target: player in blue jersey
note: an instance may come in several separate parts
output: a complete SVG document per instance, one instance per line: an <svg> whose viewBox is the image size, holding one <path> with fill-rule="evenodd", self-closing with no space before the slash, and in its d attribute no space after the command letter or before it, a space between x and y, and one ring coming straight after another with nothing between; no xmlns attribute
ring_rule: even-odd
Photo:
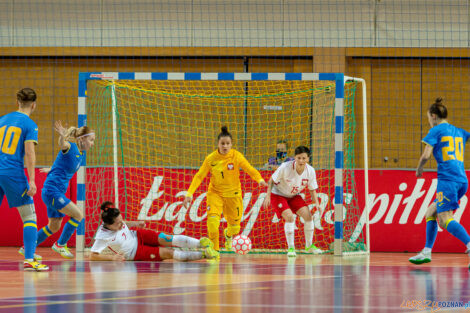
<svg viewBox="0 0 470 313"><path fill-rule="evenodd" d="M65 225L59 239L51 248L65 258L73 258L74 256L70 251L66 244L83 218L83 214L76 204L72 202L65 195L70 180L78 170L84 158L84 152L89 150L93 146L95 138L95 133L89 127L85 126L79 128L73 127L67 129L63 127L60 121L55 122L55 129L59 134L59 144L60 150L53 165L48 174L42 190L42 198L47 207L49 222L45 227L38 231L37 240L38 245L51 235L59 230L64 216L67 215L71 217Z"/></svg>
<svg viewBox="0 0 470 313"><path fill-rule="evenodd" d="M29 88L24 88L17 93L18 111L10 113L0 117L0 204L5 195L10 207L16 207L20 215L23 222L23 241L24 245L22 254L25 256L24 268L42 271L50 269L47 265L41 264L34 259L35 255L37 233L36 216L33 198L37 190L35 182L35 146L38 141L38 128L35 122L29 117L36 108L36 100L37 96L34 90ZM25 163L30 181L27 178L24 171Z"/></svg>
<svg viewBox="0 0 470 313"><path fill-rule="evenodd" d="M427 209L426 216L426 239L425 248L417 255L409 259L410 263L419 264L431 262L431 251L437 235L438 229L437 219L440 226L463 242L467 248L467 252L470 252L470 237L462 225L453 219L453 211L459 207L458 201L467 192L468 182L464 167L464 156L465 144L470 136L470 133L463 129L453 126L447 122L447 109L442 103L442 98L437 98L435 102L430 106L427 112L428 120L431 126L429 133L422 140L426 145L418 165L416 172L416 177L421 177L423 172L423 167L433 153L438 165L437 172L438 179L435 202Z"/></svg>

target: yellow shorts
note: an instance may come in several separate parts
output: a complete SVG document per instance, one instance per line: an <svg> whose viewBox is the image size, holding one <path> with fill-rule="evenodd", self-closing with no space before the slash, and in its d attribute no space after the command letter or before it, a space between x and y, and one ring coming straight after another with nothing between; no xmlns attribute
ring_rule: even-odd
<svg viewBox="0 0 470 313"><path fill-rule="evenodd" d="M210 192L207 192L207 197L208 215L217 215L220 217L222 213L226 219L229 224L240 224L243 213L243 200L241 195L237 197L223 197L218 194Z"/></svg>

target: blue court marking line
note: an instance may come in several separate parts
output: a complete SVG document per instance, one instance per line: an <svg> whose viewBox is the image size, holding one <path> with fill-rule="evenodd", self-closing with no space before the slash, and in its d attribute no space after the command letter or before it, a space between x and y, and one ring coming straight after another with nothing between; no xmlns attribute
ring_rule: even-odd
<svg viewBox="0 0 470 313"><path fill-rule="evenodd" d="M258 287L254 288L248 288L226 289L210 291L207 290L203 291L199 291L179 293L157 294L137 296L118 297L102 298L93 299L77 300L67 300L51 301L39 302L28 304L0 305L0 309L13 308L23 307L44 306L63 304L84 303L91 303L103 301L107 302L108 301L118 300L135 299L155 298L162 297L179 296L190 295L205 294L216 293L231 292L253 290L263 290L270 289L270 287ZM208 286L198 286L206 288ZM46 297L52 297L50 296L43 296ZM23 299L18 299L19 301Z"/></svg>

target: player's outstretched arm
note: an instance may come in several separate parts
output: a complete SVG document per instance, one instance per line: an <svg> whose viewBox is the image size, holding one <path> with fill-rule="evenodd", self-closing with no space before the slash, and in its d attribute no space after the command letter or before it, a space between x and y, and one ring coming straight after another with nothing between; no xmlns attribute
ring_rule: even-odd
<svg viewBox="0 0 470 313"><path fill-rule="evenodd" d="M70 143L65 140L66 132L67 134L67 129L64 127L63 126L60 120L55 122L54 128L59 134L60 135L59 140L59 146L61 150L68 150L70 147Z"/></svg>
<svg viewBox="0 0 470 313"><path fill-rule="evenodd" d="M273 180L271 177L270 179L267 185L268 185L267 192L262 205L266 209L270 207L271 203L270 203L272 187L273 187Z"/></svg>
<svg viewBox="0 0 470 313"><path fill-rule="evenodd" d="M317 190L309 190L311 197L314 203L314 206L320 211L320 215L322 215L323 214L323 210L320 205L319 202L318 197L316 191Z"/></svg>
<svg viewBox="0 0 470 313"><path fill-rule="evenodd" d="M203 163L199 170L193 178L193 179L183 202L183 206L187 208L188 208L192 201L192 197L194 193L200 185L209 172L210 171L210 167L208 158L206 158Z"/></svg>
<svg viewBox="0 0 470 313"><path fill-rule="evenodd" d="M419 160L418 166L416 171L416 175L417 177L421 177L424 169L424 166L431 156L433 148L431 145L426 144L425 148Z"/></svg>
<svg viewBox="0 0 470 313"><path fill-rule="evenodd" d="M120 254L108 255L100 254L95 252L91 252L89 257L90 261L125 261L125 258L121 255Z"/></svg>
<svg viewBox="0 0 470 313"><path fill-rule="evenodd" d="M267 187L268 185L264 180L258 170L255 169L241 153L240 152L238 156L239 160L239 164L242 169L254 180L258 183L260 187Z"/></svg>
<svg viewBox="0 0 470 313"><path fill-rule="evenodd" d="M146 224L144 221L125 221L126 225L130 228L131 227L141 228L145 228Z"/></svg>
<svg viewBox="0 0 470 313"><path fill-rule="evenodd" d="M35 182L35 165L36 161L35 148L35 143L31 141L28 141L24 143L25 147L25 155L24 157L25 161L25 165L27 169L29 180L29 190L27 191L27 195L32 197L36 194L37 190L37 188Z"/></svg>
<svg viewBox="0 0 470 313"><path fill-rule="evenodd" d="M185 208L189 208L190 203L191 205L192 199L192 195L191 197L187 196L186 196L183 201L183 205Z"/></svg>

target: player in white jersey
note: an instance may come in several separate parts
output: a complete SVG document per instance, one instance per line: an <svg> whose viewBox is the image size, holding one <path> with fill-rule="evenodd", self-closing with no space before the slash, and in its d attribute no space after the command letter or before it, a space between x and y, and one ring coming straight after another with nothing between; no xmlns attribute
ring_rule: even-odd
<svg viewBox="0 0 470 313"><path fill-rule="evenodd" d="M91 249L90 260L95 261L159 261L167 259L173 259L181 261L199 260L205 258L211 259L218 257L218 252L214 250L212 242L207 238L197 239L182 235L168 235L161 232L156 232L152 230L142 229L146 223L142 221L123 221L122 216L119 209L115 208L112 202L106 201L101 206L102 213L101 216L102 222L96 234L94 243ZM189 248L202 248L202 251L184 251L176 249L170 247ZM107 247L113 254L101 254ZM137 230L130 230L129 227L137 227Z"/></svg>
<svg viewBox="0 0 470 313"><path fill-rule="evenodd" d="M308 164L310 151L306 146L300 146L295 149L295 156L294 160L283 163L273 174L269 180L267 193L263 203L264 208L272 207L280 219L281 215L285 222L284 228L288 247L288 257L296 257L294 240L295 222L295 214L302 217L305 220L304 227L306 246L305 250L310 253L318 254L323 252L312 243L313 237L313 217L305 201L300 194L303 190L307 187L316 208L320 209L319 203L316 191L318 187L314 168Z"/></svg>

